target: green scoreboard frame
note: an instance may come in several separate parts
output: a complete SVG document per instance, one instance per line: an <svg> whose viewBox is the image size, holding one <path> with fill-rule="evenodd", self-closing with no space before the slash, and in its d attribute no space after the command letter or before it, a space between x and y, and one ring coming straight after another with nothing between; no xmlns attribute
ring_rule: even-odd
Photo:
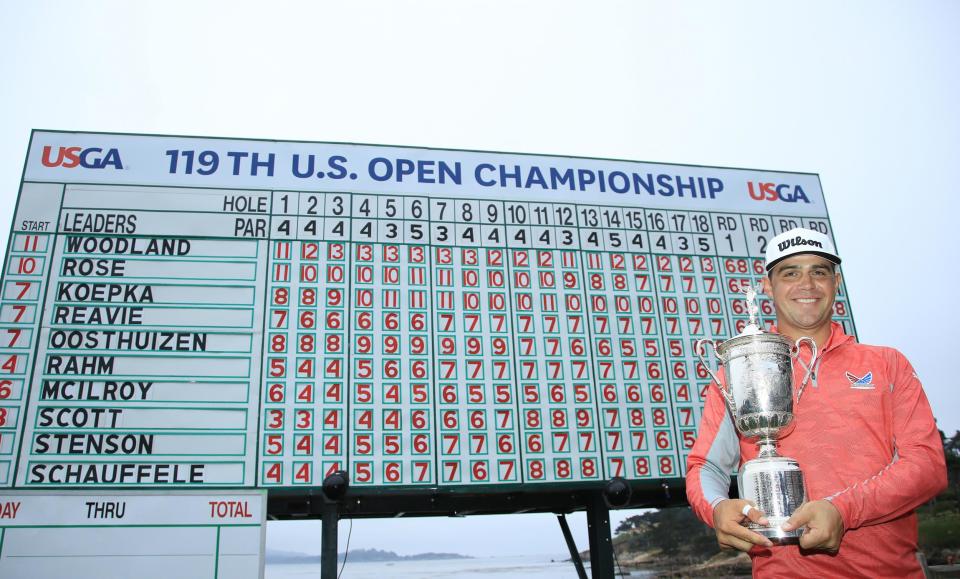
<svg viewBox="0 0 960 579"><path fill-rule="evenodd" d="M0 309L0 486L7 488L267 488L273 515L307 512L326 475L343 470L350 482L353 516L563 509L579 502L576 495L622 476L635 489L634 505L682 502L683 475L710 379L691 348L698 338L726 339L738 333L747 317L739 291L762 278L764 245L775 234L800 225L833 235L818 176L811 174L552 156L355 144L48 131L35 131L31 138L4 265ZM844 287L833 312L849 333L856 332ZM763 300L762 322L775 320L771 302Z"/></svg>

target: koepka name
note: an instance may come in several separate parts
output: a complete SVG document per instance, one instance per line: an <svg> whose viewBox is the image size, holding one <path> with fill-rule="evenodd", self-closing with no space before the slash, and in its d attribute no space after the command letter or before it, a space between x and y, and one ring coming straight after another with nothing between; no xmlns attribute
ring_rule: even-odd
<svg viewBox="0 0 960 579"><path fill-rule="evenodd" d="M82 283L62 282L57 287L57 301L66 302L109 302L154 303L152 286L144 286L132 284Z"/></svg>

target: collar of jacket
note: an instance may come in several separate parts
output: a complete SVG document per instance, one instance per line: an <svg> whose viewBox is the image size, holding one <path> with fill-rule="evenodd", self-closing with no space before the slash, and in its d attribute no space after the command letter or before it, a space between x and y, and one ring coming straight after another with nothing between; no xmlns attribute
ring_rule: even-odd
<svg viewBox="0 0 960 579"><path fill-rule="evenodd" d="M825 354L836 349L841 346L850 343L855 343L856 341L854 337L845 333L842 326L839 322L831 321L831 332L826 344L819 348L818 353L811 376L811 380L810 385L815 388L819 388L817 376L818 375L821 363ZM778 332L775 325L771 327L771 331Z"/></svg>
<svg viewBox="0 0 960 579"><path fill-rule="evenodd" d="M850 343L855 343L856 339L852 336L845 333L842 326L839 322L831 321L831 333L826 343L822 346L818 345L818 363L824 354L835 349L840 346ZM769 329L774 333L779 333L776 326L772 325Z"/></svg>

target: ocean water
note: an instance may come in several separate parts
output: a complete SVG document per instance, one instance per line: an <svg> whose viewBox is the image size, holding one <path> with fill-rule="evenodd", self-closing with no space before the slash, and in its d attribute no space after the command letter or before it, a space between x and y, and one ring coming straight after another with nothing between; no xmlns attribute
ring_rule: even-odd
<svg viewBox="0 0 960 579"><path fill-rule="evenodd" d="M340 579L452 579L456 578L475 579L578 579L573 563L562 560L570 556L552 556L535 556L497 557L466 559L425 561L373 562L347 562ZM265 579L320 579L320 564L315 564L301 565L266 565ZM635 572L629 577L636 578L653 577L646 572ZM589 577L589 566L586 571Z"/></svg>

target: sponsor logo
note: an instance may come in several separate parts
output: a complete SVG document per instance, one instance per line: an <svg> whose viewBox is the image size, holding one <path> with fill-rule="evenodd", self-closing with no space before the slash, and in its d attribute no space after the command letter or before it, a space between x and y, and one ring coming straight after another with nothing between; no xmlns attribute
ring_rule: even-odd
<svg viewBox="0 0 960 579"><path fill-rule="evenodd" d="M58 147L55 154L52 146L46 145L43 149L41 159L42 164L47 167L53 167L74 168L78 166L89 169L103 169L109 167L116 169L123 169L122 163L118 149L114 148L106 150L96 147L84 149L80 147Z"/></svg>
<svg viewBox="0 0 960 579"><path fill-rule="evenodd" d="M782 252L792 247L808 246L812 248L823 248L823 244L818 241L804 238L800 236L796 236L795 238L785 240L778 243L778 250Z"/></svg>
<svg viewBox="0 0 960 579"><path fill-rule="evenodd" d="M757 182L747 181L748 191L751 198L758 201L781 201L793 203L801 201L805 203L811 203L800 185L779 184L770 182Z"/></svg>
<svg viewBox="0 0 960 579"><path fill-rule="evenodd" d="M846 370L845 375L850 382L853 389L874 389L875 387L872 381L872 372L867 372L864 376L860 377Z"/></svg>

